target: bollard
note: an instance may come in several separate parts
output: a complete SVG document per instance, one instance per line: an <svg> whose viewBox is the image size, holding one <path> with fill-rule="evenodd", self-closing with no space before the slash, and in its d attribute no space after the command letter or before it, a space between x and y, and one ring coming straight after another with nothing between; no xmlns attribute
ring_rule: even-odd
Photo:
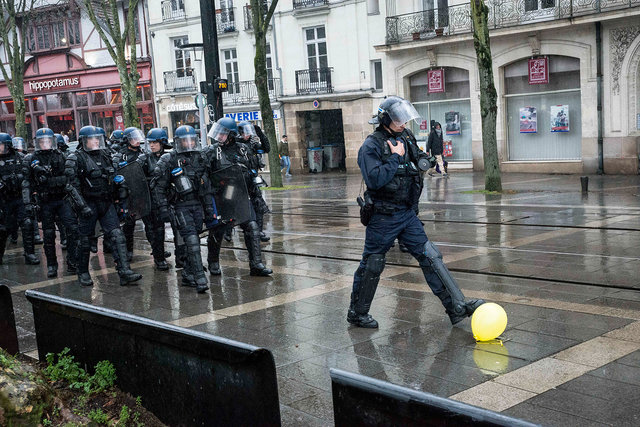
<svg viewBox="0 0 640 427"><path fill-rule="evenodd" d="M587 193L588 191L588 184L589 180L588 176L581 176L580 178L581 182L582 190L583 193Z"/></svg>

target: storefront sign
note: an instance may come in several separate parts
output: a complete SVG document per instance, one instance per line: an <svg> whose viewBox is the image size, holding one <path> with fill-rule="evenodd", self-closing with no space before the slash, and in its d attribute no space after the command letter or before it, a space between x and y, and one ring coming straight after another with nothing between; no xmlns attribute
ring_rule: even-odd
<svg viewBox="0 0 640 427"><path fill-rule="evenodd" d="M550 114L551 132L569 132L569 109L568 105L556 105L554 106L550 106Z"/></svg>
<svg viewBox="0 0 640 427"><path fill-rule="evenodd" d="M523 107L519 109L520 116L519 121L520 133L537 133L537 112L536 107Z"/></svg>
<svg viewBox="0 0 640 427"><path fill-rule="evenodd" d="M125 130L124 123L121 111L116 111L115 114L115 124L114 126L115 130Z"/></svg>
<svg viewBox="0 0 640 427"><path fill-rule="evenodd" d="M249 112L243 112L225 113L225 117L233 118L236 122L245 121L262 121L262 116L260 111L251 111ZM277 110L273 110L273 119L281 119L281 113L279 109L275 109Z"/></svg>
<svg viewBox="0 0 640 427"><path fill-rule="evenodd" d="M549 76L548 57L543 58L529 59L528 64L528 80L529 84L549 84Z"/></svg>
<svg viewBox="0 0 640 427"><path fill-rule="evenodd" d="M29 88L34 92L46 90L50 90L59 88L68 87L78 86L80 84L80 80L78 76L74 77L69 77L38 81L29 81Z"/></svg>
<svg viewBox="0 0 640 427"><path fill-rule="evenodd" d="M168 112L191 111L199 110L198 109L195 103L192 103L188 102L186 103L175 103L167 105L166 104L165 110Z"/></svg>
<svg viewBox="0 0 640 427"><path fill-rule="evenodd" d="M438 69L434 70L427 70L428 86L428 93L440 93L445 92L445 84L444 69Z"/></svg>
<svg viewBox="0 0 640 427"><path fill-rule="evenodd" d="M446 135L461 135L460 116L460 112L445 112L445 119Z"/></svg>
<svg viewBox="0 0 640 427"><path fill-rule="evenodd" d="M453 156L453 152L452 141L450 140L445 140L443 143L443 157L451 157Z"/></svg>

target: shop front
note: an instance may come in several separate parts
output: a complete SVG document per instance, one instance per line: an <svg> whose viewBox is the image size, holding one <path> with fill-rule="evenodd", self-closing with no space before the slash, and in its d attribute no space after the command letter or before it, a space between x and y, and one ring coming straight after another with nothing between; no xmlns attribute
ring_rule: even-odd
<svg viewBox="0 0 640 427"><path fill-rule="evenodd" d="M448 162L472 162L472 131L469 71L464 69L452 67L440 67L421 71L410 77L410 99L423 120L419 125L412 121L412 129L420 145L424 148L428 139L432 121L440 123L443 133L443 138L445 145L445 155Z"/></svg>
<svg viewBox="0 0 640 427"><path fill-rule="evenodd" d="M98 69L84 69L49 74L45 76L34 73L32 63L26 69L24 89L26 113L27 135L30 139L38 128L49 127L57 133L65 133L72 140L77 140L77 132L82 126L91 125L103 127L108 135L116 129L124 130L125 126L123 118L121 89L118 73L116 67L106 67ZM141 77L138 89L138 100L137 107L141 125L145 132L154 127L153 96L150 81L150 64L141 62L138 66ZM12 100L5 82L0 82L0 130L15 135L15 112Z"/></svg>

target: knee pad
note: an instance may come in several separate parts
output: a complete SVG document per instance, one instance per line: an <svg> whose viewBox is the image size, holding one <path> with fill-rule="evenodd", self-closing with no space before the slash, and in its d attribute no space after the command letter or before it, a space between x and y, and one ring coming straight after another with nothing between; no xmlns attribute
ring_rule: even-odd
<svg viewBox="0 0 640 427"><path fill-rule="evenodd" d="M43 230L43 236L45 243L49 243L53 244L55 241L55 229L50 229L48 228Z"/></svg>
<svg viewBox="0 0 640 427"><path fill-rule="evenodd" d="M114 228L109 234L109 238L111 239L117 244L126 242L126 238L125 238L124 234L120 228Z"/></svg>
<svg viewBox="0 0 640 427"><path fill-rule="evenodd" d="M254 233L259 232L259 230L258 226L256 222L252 220L247 223L245 227L245 232Z"/></svg>
<svg viewBox="0 0 640 427"><path fill-rule="evenodd" d="M433 264L438 262L442 262L442 254L438 249L432 242L428 240L424 245L423 253L419 261L420 266L424 268L428 268L432 269Z"/></svg>
<svg viewBox="0 0 640 427"><path fill-rule="evenodd" d="M33 229L34 224L33 220L29 217L25 217L21 223L21 227L24 229L28 230L29 229Z"/></svg>
<svg viewBox="0 0 640 427"><path fill-rule="evenodd" d="M190 234L190 235L184 237L185 244L188 246L199 246L200 242L199 236L194 234Z"/></svg>
<svg viewBox="0 0 640 427"><path fill-rule="evenodd" d="M367 262L365 267L365 271L370 273L376 276L380 275L384 269L386 260L384 254L373 254L368 257Z"/></svg>

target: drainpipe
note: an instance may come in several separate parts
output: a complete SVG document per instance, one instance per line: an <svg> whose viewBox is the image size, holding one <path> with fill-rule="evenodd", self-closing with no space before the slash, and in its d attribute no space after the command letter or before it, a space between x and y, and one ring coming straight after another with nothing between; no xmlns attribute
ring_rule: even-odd
<svg viewBox="0 0 640 427"><path fill-rule="evenodd" d="M603 161L603 107L602 76L602 54L601 24L599 21L595 23L596 34L597 78L597 107L598 137L597 141L598 149L598 165L597 174L601 175L604 174Z"/></svg>

